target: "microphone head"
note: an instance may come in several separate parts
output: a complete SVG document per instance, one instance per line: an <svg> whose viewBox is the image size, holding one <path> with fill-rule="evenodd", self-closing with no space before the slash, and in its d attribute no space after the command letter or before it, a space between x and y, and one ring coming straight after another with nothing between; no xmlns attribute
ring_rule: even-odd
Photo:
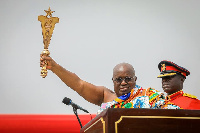
<svg viewBox="0 0 200 133"><path fill-rule="evenodd" d="M62 102L67 105L70 105L71 103L71 99L66 97L65 97Z"/></svg>

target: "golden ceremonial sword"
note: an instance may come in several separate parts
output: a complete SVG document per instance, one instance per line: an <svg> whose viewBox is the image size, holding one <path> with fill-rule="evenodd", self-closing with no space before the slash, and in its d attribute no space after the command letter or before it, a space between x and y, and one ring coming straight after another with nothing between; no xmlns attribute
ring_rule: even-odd
<svg viewBox="0 0 200 133"><path fill-rule="evenodd" d="M52 13L55 11L51 11L50 6L48 10L43 10L47 13L46 16L41 15L39 16L38 17L38 21L42 22L41 23L42 31L43 38L44 48L42 52L43 55L48 56L50 55L50 53L48 49L50 42L53 32L54 28L56 23L59 23L59 18L57 17L52 17ZM47 70L46 65L47 67L47 63L45 60L45 64L42 68L41 71L41 75L44 79L47 75Z"/></svg>

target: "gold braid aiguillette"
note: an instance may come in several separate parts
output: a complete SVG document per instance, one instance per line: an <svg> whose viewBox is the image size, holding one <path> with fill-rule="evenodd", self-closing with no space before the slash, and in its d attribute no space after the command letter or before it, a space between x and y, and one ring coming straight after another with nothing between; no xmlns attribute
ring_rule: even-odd
<svg viewBox="0 0 200 133"><path fill-rule="evenodd" d="M38 17L38 21L42 22L41 23L42 31L43 38L44 48L42 52L43 55L48 56L50 55L50 53L48 49L50 42L53 32L54 28L56 23L59 23L59 18L57 17L52 17L52 13L55 11L51 11L50 6L48 10L43 10L47 13L46 16L41 15L39 16ZM46 65L47 67L47 63L45 60L45 64L42 68L41 71L41 75L44 79L47 75L47 70Z"/></svg>

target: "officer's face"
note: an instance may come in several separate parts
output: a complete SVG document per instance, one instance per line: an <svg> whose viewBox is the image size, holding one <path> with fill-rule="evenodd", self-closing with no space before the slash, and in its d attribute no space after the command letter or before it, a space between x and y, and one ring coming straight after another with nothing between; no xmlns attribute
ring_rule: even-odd
<svg viewBox="0 0 200 133"><path fill-rule="evenodd" d="M169 95L174 93L183 89L183 85L184 79L181 75L174 75L176 76L171 76L163 77L162 80L162 87L164 91L165 92Z"/></svg>
<svg viewBox="0 0 200 133"><path fill-rule="evenodd" d="M135 74L132 69L129 68L125 66L122 66L116 70L113 75L113 80L115 93L116 93L118 97L120 96L128 93L135 87L137 78L135 75Z"/></svg>

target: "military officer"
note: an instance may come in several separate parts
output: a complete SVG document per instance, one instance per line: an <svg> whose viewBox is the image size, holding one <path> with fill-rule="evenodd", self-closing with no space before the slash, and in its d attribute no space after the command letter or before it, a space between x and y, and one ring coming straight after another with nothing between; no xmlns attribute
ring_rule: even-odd
<svg viewBox="0 0 200 133"><path fill-rule="evenodd" d="M162 78L162 87L165 93L166 91L167 95L165 102L161 108L168 109L187 109L200 110L200 100L198 100L196 96L186 93L183 92L183 84L186 78L186 76L190 75L190 72L186 69L170 61L164 60L158 64L159 71L160 69L160 74L158 77L158 78Z"/></svg>

